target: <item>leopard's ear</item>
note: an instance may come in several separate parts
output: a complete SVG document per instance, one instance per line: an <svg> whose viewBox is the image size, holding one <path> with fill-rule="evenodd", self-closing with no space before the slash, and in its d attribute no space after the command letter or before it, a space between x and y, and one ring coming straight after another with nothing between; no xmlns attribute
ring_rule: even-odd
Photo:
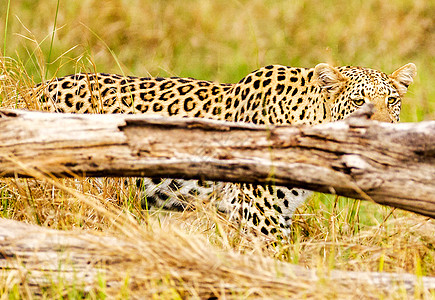
<svg viewBox="0 0 435 300"><path fill-rule="evenodd" d="M390 75L389 76L393 81L393 83L401 96L405 94L407 91L408 87L413 81L413 80L417 73L417 69L414 63L408 63L395 71Z"/></svg>
<svg viewBox="0 0 435 300"><path fill-rule="evenodd" d="M339 70L325 63L321 63L316 65L314 69L314 77L320 87L325 91L329 93L334 93L339 91L343 86L347 79L343 74L341 74Z"/></svg>

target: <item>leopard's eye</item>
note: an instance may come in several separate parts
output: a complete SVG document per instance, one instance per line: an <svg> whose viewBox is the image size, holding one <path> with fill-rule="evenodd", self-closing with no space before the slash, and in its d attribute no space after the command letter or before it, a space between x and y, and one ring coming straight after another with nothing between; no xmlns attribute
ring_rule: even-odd
<svg viewBox="0 0 435 300"><path fill-rule="evenodd" d="M388 97L388 100L387 98L388 105L392 105L390 106L396 105L399 101L400 99L397 97Z"/></svg>
<svg viewBox="0 0 435 300"><path fill-rule="evenodd" d="M354 99L352 100L355 105L357 106L361 106L365 104L365 100L363 99Z"/></svg>

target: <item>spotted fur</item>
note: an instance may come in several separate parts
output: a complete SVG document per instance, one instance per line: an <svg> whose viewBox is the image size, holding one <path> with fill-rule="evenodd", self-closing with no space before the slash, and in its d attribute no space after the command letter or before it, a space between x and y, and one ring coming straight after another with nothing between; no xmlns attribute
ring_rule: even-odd
<svg viewBox="0 0 435 300"><path fill-rule="evenodd" d="M260 124L316 124L339 120L347 117L365 103L372 102L376 109L373 119L389 122L398 122L401 106L401 99L416 74L416 66L411 63L398 69L390 75L372 69L348 66L335 68L326 64L320 64L313 68L298 68L275 65L266 66L249 74L236 84L225 84L188 78L150 78L104 74L76 74L56 79L37 85L29 97L38 97L43 110L54 112L93 113L143 113L182 117L195 117ZM266 235L288 235L292 216L296 208L308 198L311 192L301 189L263 185L241 184L230 184L177 180L159 180L146 178L140 182L145 191L148 206L159 205L184 208L184 204L176 198L181 195L185 198L198 195L210 194L216 191L221 194L223 199L219 205L221 209L230 213L232 217Z"/></svg>

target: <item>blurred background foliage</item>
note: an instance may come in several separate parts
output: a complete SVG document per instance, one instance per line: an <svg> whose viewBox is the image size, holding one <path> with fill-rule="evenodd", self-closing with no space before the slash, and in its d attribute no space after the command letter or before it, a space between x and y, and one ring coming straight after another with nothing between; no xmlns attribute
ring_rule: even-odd
<svg viewBox="0 0 435 300"><path fill-rule="evenodd" d="M306 67L312 67L321 62L325 62L335 65L358 65L381 70L388 73L409 62L414 62L418 68L418 76L403 105L402 121L419 121L434 118L435 90L435 1L419 0L415 1L397 0L393 1L371 0L360 1L330 0L321 1L255 0L246 1L210 0L105 0L60 1L56 16L57 0L12 0L10 4L7 32L2 41L1 46L7 57L25 69L36 82L55 76L61 76L81 71L111 72L131 75L172 76L191 77L226 82L236 82L250 72L261 66L272 64ZM0 35L5 32L7 0L0 0ZM51 39L55 19L56 30L52 48Z"/></svg>
<svg viewBox="0 0 435 300"><path fill-rule="evenodd" d="M392 0L338 1L290 0L107 0L62 1L58 0L0 0L0 75L5 83L0 85L0 106L8 106L22 90L40 81L77 72L103 72L142 76L178 76L226 82L236 82L255 69L269 64L308 67L324 62L334 65L352 65L369 67L390 73L408 62L415 62L419 73L403 102L402 121L435 120L435 0ZM371 203L329 195L317 194L295 216L291 243L283 244L273 251L261 249L270 256L311 268L327 265L327 270L334 268L349 270L406 272L434 276L435 264L433 222L423 217ZM135 192L135 185L120 179L81 179L80 184L74 180L59 179L56 189L39 177L39 180L0 180L0 216L59 229L90 228L104 231L113 229L112 220L99 212L101 207L116 206L120 212L130 214L149 231L155 223L169 234L159 215L150 217L141 207L141 194ZM215 246L226 251L230 248L250 255L257 246L231 226L225 225L216 216L214 206L203 208L201 203L194 214L187 232L201 232ZM177 217L184 225L188 217L184 214L172 216L170 223ZM328 281L327 294L334 283ZM69 193L70 186L78 193ZM174 241L179 242L179 237L174 235ZM138 241L144 238L140 231Z"/></svg>

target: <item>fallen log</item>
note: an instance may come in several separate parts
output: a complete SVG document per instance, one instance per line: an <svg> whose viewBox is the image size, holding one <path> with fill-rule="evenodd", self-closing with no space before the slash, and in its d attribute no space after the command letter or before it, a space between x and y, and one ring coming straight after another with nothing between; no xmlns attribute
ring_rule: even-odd
<svg viewBox="0 0 435 300"><path fill-rule="evenodd" d="M129 236L117 237L81 231L60 231L0 218L0 276L4 281L24 286L36 295L44 289L62 281L63 287L74 286L86 292L102 287L109 295L115 295L124 289L130 289L132 298L152 298L162 290L175 289L180 295L193 293L200 298L233 296L239 293L246 296L248 290L250 295L263 298L274 297L304 298L308 295L315 295L321 298L334 295L343 298L353 298L356 290L360 294L387 297L394 295L404 297L403 291L411 296L428 297L435 291L435 278L431 277L415 276L411 274L325 270L307 270L302 267L258 256L217 252L197 237L179 234L174 230L159 230L147 233L142 230L135 231L134 224L129 229ZM100 285L103 277L104 287Z"/></svg>
<svg viewBox="0 0 435 300"><path fill-rule="evenodd" d="M283 186L300 187L321 192L332 193L375 202L415 212L435 218L435 121L412 123L389 124L369 120L372 108L367 106L356 115L343 121L313 126L264 126L191 118L167 118L150 115L94 115L56 114L0 109L0 177L32 176L32 171L36 170L52 176L130 176L163 177L256 183L270 183Z"/></svg>

